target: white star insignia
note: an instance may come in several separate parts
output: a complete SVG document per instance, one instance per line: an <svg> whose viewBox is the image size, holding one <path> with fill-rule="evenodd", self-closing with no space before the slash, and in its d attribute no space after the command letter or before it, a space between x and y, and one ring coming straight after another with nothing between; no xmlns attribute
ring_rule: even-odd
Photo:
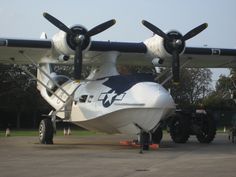
<svg viewBox="0 0 236 177"><path fill-rule="evenodd" d="M105 103L109 102L110 105L112 103L112 99L115 98L113 97L117 95L114 90L112 93L107 93L107 98L105 102Z"/></svg>

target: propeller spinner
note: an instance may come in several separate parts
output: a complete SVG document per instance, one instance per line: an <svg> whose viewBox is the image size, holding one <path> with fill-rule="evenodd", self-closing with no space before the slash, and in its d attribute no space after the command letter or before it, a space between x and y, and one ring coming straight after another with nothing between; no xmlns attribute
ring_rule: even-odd
<svg viewBox="0 0 236 177"><path fill-rule="evenodd" d="M180 69L179 62L179 54L184 50L185 46L185 41L195 36L207 28L208 24L206 23L204 23L195 28L191 30L183 36L178 32L174 31L172 31L166 34L160 29L154 25L149 22L143 19L142 24L154 33L164 39L164 46L168 53L170 53L172 56L172 66L173 82L177 84L179 83L179 67Z"/></svg>
<svg viewBox="0 0 236 177"><path fill-rule="evenodd" d="M71 48L75 50L74 65L74 76L75 80L79 80L81 79L82 67L82 51L88 46L90 41L90 37L100 33L104 31L114 25L116 22L114 19L107 21L95 27L88 31L85 29L81 27L68 28L67 26L57 19L51 15L45 12L43 15L45 18L55 26L66 33L67 35L67 41Z"/></svg>

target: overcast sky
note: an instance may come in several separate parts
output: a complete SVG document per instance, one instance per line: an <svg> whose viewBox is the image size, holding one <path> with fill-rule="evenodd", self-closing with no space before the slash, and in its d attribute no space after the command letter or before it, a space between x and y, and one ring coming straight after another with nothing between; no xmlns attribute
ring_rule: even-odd
<svg viewBox="0 0 236 177"><path fill-rule="evenodd" d="M145 0L71 0L0 0L0 37L35 38L39 38L42 31L47 32L49 39L59 30L52 25L42 16L43 12L48 12L62 21L67 25L80 24L84 25L89 29L107 20L115 18L117 22L115 26L93 38L95 40L130 41L139 42L144 40L153 34L141 24L141 20L145 19L151 22L160 28L166 31L173 29L179 30L183 35L193 28L205 22L209 23L209 27L203 32L187 42L187 46L202 46L206 45L212 47L236 48L236 0ZM223 73L228 74L223 70L217 70L213 79L216 79L216 75Z"/></svg>

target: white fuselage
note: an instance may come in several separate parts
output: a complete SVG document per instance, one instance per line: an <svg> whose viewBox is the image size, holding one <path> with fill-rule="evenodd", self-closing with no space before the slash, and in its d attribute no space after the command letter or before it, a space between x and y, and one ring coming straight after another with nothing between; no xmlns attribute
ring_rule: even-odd
<svg viewBox="0 0 236 177"><path fill-rule="evenodd" d="M109 88L103 87L103 91L94 95L93 99L92 99L85 103L78 103L76 107L73 103L72 112L76 110L80 109L84 116L85 117L77 117L72 115L72 121L77 123L79 125L91 130L104 131L110 133L126 133L135 134L139 132L137 125L143 129L148 132L155 128L161 120L166 118L175 111L175 105L169 93L165 90L160 85L153 82L141 82L136 84L129 89L119 95L114 91ZM98 85L101 83L90 83L85 86L85 88L78 89L75 94L75 96L81 92L85 91L93 85ZM94 92L97 87L94 87Z"/></svg>
<svg viewBox="0 0 236 177"><path fill-rule="evenodd" d="M148 133L158 126L159 122L172 114L175 110L175 105L173 100L168 91L164 89L161 85L154 82L149 81L149 79L145 79L144 75L130 75L126 76L116 75L118 76L113 76L91 81L86 81L79 83L73 82L69 82L63 85L66 90L70 87L76 88L74 95L74 100L71 105L69 121L90 130L100 131L110 133L120 133L135 134L140 131L138 127L140 127ZM58 99L52 96L53 100L51 105L58 109L62 104ZM62 114L58 113L58 116L65 120L67 118ZM63 92L58 91L58 96Z"/></svg>
<svg viewBox="0 0 236 177"><path fill-rule="evenodd" d="M56 115L62 119L69 121L90 130L100 131L110 133L121 133L136 134L140 132L140 128L147 132L155 131L156 128L160 125L160 121L168 117L175 112L175 104L169 92L159 84L155 82L153 76L149 74L122 75L117 71L116 62L119 53L115 52L107 52L100 56L101 66L91 70L90 74L85 81L77 82L69 80L60 86L68 93L66 94L62 89L58 89L51 96L46 89L38 85L38 88L44 98L56 111ZM62 77L53 73L48 65L46 64L41 66L52 78ZM52 85L50 79L45 78L40 71L37 78L47 85ZM64 99L64 103L60 101ZM68 95L71 95L69 99Z"/></svg>

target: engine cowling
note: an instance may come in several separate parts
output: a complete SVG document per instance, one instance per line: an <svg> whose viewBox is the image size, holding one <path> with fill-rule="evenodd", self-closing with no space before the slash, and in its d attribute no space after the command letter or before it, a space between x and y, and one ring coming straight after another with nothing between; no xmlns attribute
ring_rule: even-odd
<svg viewBox="0 0 236 177"><path fill-rule="evenodd" d="M81 78L82 73L83 57L83 51L89 48L91 41L90 37L100 33L104 31L114 25L116 21L113 19L96 26L88 31L87 29L80 25L76 25L69 28L63 23L59 20L46 12L44 12L43 15L48 21L61 30L60 32L56 34L53 38L53 42L54 46L56 52L59 53L59 57L61 55L67 56L68 59L70 55L74 54L74 79L76 80L80 80ZM65 59L65 57L62 58Z"/></svg>
<svg viewBox="0 0 236 177"><path fill-rule="evenodd" d="M151 23L143 19L142 24L150 30L155 34L162 38L161 40L157 37L153 39L146 41L146 45L148 46L148 50L149 54L154 55L154 57L156 57L161 58L163 62L165 57L173 56L172 57L172 68L173 82L178 85L179 81L180 60L180 55L182 55L184 51L185 47L185 41L195 36L207 28L208 24L204 23L191 30L183 36L177 31L172 31L168 33L165 33L160 29ZM156 47L154 42L152 41L156 41Z"/></svg>
<svg viewBox="0 0 236 177"><path fill-rule="evenodd" d="M68 56L76 54L75 53L76 43L74 36L71 34L65 33L64 31L60 30L59 32L54 35L52 39L54 48L58 54ZM75 34L86 34L88 30L84 27L80 25L75 25L70 28ZM82 50L88 50L91 43L91 41L90 37L86 37L88 38L85 38L83 43L82 46Z"/></svg>
<svg viewBox="0 0 236 177"><path fill-rule="evenodd" d="M172 56L173 46L174 45L170 45L170 42L163 38L157 35L154 35L154 36L150 38L143 42L146 44L146 45L148 49L148 53L151 57L155 58L159 58L163 60L166 58L170 58ZM182 34L177 31L171 31L167 33L167 35L169 39L173 39L172 41L180 39L182 36ZM178 52L180 55L183 54L183 53L185 49L185 42L182 42L178 47Z"/></svg>

